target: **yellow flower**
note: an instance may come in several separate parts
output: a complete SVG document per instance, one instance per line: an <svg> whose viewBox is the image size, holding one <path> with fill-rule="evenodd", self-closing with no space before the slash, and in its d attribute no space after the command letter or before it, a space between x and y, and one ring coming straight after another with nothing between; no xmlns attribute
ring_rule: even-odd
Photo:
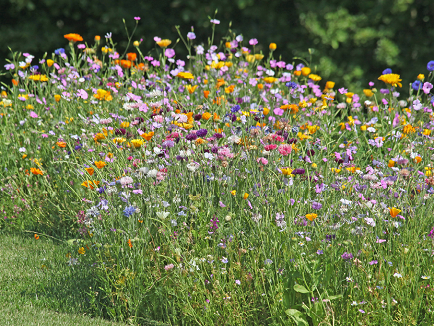
<svg viewBox="0 0 434 326"><path fill-rule="evenodd" d="M391 160L389 160L388 163L388 167L394 167L395 165L395 161Z"/></svg>
<svg viewBox="0 0 434 326"><path fill-rule="evenodd" d="M126 121L124 123L123 121L120 125L121 128L125 128L129 127L130 123Z"/></svg>
<svg viewBox="0 0 434 326"><path fill-rule="evenodd" d="M56 94L55 96L54 94L55 101L58 102L60 101L61 97L61 95Z"/></svg>
<svg viewBox="0 0 434 326"><path fill-rule="evenodd" d="M249 195L248 193L244 193L243 198L243 199L247 199Z"/></svg>
<svg viewBox="0 0 434 326"><path fill-rule="evenodd" d="M269 49L273 51L276 50L277 47L276 43L270 43L269 48Z"/></svg>
<svg viewBox="0 0 434 326"><path fill-rule="evenodd" d="M424 80L425 78L424 74L419 74L417 77L418 80Z"/></svg>
<svg viewBox="0 0 434 326"><path fill-rule="evenodd" d="M194 77L191 73L187 72L180 72L177 74L177 78L178 77L185 79L194 79Z"/></svg>
<svg viewBox="0 0 434 326"><path fill-rule="evenodd" d="M161 48L165 48L171 44L172 43L171 41L167 39L162 39L164 40L161 40L157 42L156 42Z"/></svg>
<svg viewBox="0 0 434 326"><path fill-rule="evenodd" d="M311 73L311 69L308 67L304 67L301 69L301 73L303 76L307 76Z"/></svg>
<svg viewBox="0 0 434 326"><path fill-rule="evenodd" d="M90 174L88 175L93 175L94 171L94 169L90 167L91 168L85 168L85 170Z"/></svg>
<svg viewBox="0 0 434 326"><path fill-rule="evenodd" d="M230 192L234 197L236 194L236 190L234 190Z"/></svg>
<svg viewBox="0 0 434 326"><path fill-rule="evenodd" d="M133 44L133 46L138 47L140 44L140 42L138 41L134 41Z"/></svg>
<svg viewBox="0 0 434 326"><path fill-rule="evenodd" d="M327 81L326 86L325 85L326 89L333 89L335 85L335 82L329 81Z"/></svg>
<svg viewBox="0 0 434 326"><path fill-rule="evenodd" d="M318 215L314 213L309 213L311 214L306 214L306 218L311 221L315 220L318 216Z"/></svg>
<svg viewBox="0 0 434 326"><path fill-rule="evenodd" d="M264 55L262 54L256 54L254 55L256 60L258 60L258 61L264 58Z"/></svg>
<svg viewBox="0 0 434 326"><path fill-rule="evenodd" d="M45 82L49 80L46 75L32 75L27 78L30 79L34 81L38 81Z"/></svg>
<svg viewBox="0 0 434 326"><path fill-rule="evenodd" d="M319 76L315 74L309 74L309 76L307 76L315 82L320 81L322 78Z"/></svg>
<svg viewBox="0 0 434 326"><path fill-rule="evenodd" d="M48 59L47 62L48 67L51 67L54 63L55 62L51 59Z"/></svg>
<svg viewBox="0 0 434 326"><path fill-rule="evenodd" d="M365 95L365 96L370 97L372 97L374 94L371 89L364 89L363 91Z"/></svg>
<svg viewBox="0 0 434 326"><path fill-rule="evenodd" d="M294 175L292 173L293 169L289 168L282 168L280 169L282 173L282 174L288 176L293 177Z"/></svg>
<svg viewBox="0 0 434 326"><path fill-rule="evenodd" d="M199 85L193 85L195 86L190 85L186 85L186 88L190 94L192 94L198 86Z"/></svg>
<svg viewBox="0 0 434 326"><path fill-rule="evenodd" d="M378 79L386 83L386 84L390 84L390 85L395 87L397 86L402 87L402 84L400 83L402 80L401 78L400 80L400 75L396 74L384 74L386 75L381 75Z"/></svg>
<svg viewBox="0 0 434 326"><path fill-rule="evenodd" d="M278 79L274 77L266 77L262 80L264 80L264 82L271 84L277 81Z"/></svg>
<svg viewBox="0 0 434 326"><path fill-rule="evenodd" d="M80 247L82 248L79 248L78 253L83 255L84 253L85 255L85 251L84 247Z"/></svg>
<svg viewBox="0 0 434 326"><path fill-rule="evenodd" d="M131 142L135 148L139 148L143 145L144 141L140 139L135 139L131 140Z"/></svg>
<svg viewBox="0 0 434 326"><path fill-rule="evenodd" d="M253 63L256 59L254 55L250 54L246 56L246 61L250 63Z"/></svg>

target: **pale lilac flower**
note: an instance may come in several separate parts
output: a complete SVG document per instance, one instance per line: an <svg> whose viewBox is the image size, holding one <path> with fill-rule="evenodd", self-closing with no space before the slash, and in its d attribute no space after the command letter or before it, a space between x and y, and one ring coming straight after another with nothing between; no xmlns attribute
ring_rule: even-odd
<svg viewBox="0 0 434 326"><path fill-rule="evenodd" d="M258 44L258 43L257 39L253 38L255 39L250 39L249 42L249 44L253 46L254 45Z"/></svg>
<svg viewBox="0 0 434 326"><path fill-rule="evenodd" d="M194 32L190 32L187 34L187 38L192 40L196 38L196 36Z"/></svg>
<svg viewBox="0 0 434 326"><path fill-rule="evenodd" d="M211 19L210 22L214 24L220 24L220 20L215 19Z"/></svg>
<svg viewBox="0 0 434 326"><path fill-rule="evenodd" d="M423 84L423 88L422 88L425 94L429 94L431 89L433 88L433 85L431 83L427 82L426 82Z"/></svg>
<svg viewBox="0 0 434 326"><path fill-rule="evenodd" d="M165 51L165 56L169 58L171 58L175 56L175 50L171 49L172 48L167 48Z"/></svg>

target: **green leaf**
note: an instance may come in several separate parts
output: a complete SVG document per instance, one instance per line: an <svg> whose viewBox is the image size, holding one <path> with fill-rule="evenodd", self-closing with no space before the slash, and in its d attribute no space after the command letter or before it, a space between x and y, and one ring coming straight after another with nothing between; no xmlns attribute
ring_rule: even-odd
<svg viewBox="0 0 434 326"><path fill-rule="evenodd" d="M344 297L343 296L341 293L340 295L336 295L328 297L328 298L326 299L331 301L337 299Z"/></svg>
<svg viewBox="0 0 434 326"><path fill-rule="evenodd" d="M309 293L309 291L303 286L299 284L295 284L294 286L294 290L297 292L302 293Z"/></svg>
<svg viewBox="0 0 434 326"><path fill-rule="evenodd" d="M295 309L289 309L284 312L295 321L297 324L297 326L307 326L309 325L304 316L301 312Z"/></svg>

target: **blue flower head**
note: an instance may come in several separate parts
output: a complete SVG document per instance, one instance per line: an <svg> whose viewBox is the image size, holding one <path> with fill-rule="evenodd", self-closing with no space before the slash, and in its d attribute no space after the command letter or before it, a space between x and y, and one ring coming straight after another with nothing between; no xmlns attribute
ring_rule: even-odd
<svg viewBox="0 0 434 326"><path fill-rule="evenodd" d="M382 73L382 75L388 74L392 74L392 69L389 68L385 69Z"/></svg>
<svg viewBox="0 0 434 326"><path fill-rule="evenodd" d="M129 217L135 213L136 209L136 208L132 206L129 206L125 208L123 212L124 216Z"/></svg>
<svg viewBox="0 0 434 326"><path fill-rule="evenodd" d="M297 83L293 82L287 82L285 85L289 88L293 88L293 89L297 87Z"/></svg>
<svg viewBox="0 0 434 326"><path fill-rule="evenodd" d="M427 65L427 70L430 71L434 71L434 61L429 61Z"/></svg>
<svg viewBox="0 0 434 326"><path fill-rule="evenodd" d="M235 105L235 106L231 108L231 112L236 113L237 112L241 109L240 105Z"/></svg>
<svg viewBox="0 0 434 326"><path fill-rule="evenodd" d="M57 55L59 55L65 53L65 49L63 48L59 48L57 49L53 52Z"/></svg>
<svg viewBox="0 0 434 326"><path fill-rule="evenodd" d="M417 91L421 89L422 88L422 84L420 80L417 80L413 82L411 86L413 89Z"/></svg>

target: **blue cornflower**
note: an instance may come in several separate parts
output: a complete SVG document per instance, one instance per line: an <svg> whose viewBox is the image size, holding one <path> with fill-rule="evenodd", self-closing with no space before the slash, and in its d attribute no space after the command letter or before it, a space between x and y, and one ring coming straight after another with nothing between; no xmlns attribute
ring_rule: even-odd
<svg viewBox="0 0 434 326"><path fill-rule="evenodd" d="M59 55L65 53L65 49L63 48L58 48L60 49L57 49L53 52L57 55Z"/></svg>
<svg viewBox="0 0 434 326"><path fill-rule="evenodd" d="M241 108L240 105L235 105L235 106L231 108L231 112L234 113L238 112Z"/></svg>
<svg viewBox="0 0 434 326"><path fill-rule="evenodd" d="M285 85L289 88L295 88L297 87L297 83L293 82L287 82Z"/></svg>
<svg viewBox="0 0 434 326"><path fill-rule="evenodd" d="M427 65L427 70L430 71L434 71L434 61L429 61Z"/></svg>
<svg viewBox="0 0 434 326"><path fill-rule="evenodd" d="M417 80L412 83L412 88L417 91L421 89L422 88L422 84L420 80Z"/></svg>
<svg viewBox="0 0 434 326"><path fill-rule="evenodd" d="M136 209L134 206L129 206L125 208L123 212L124 216L129 217L134 213L135 213Z"/></svg>
<svg viewBox="0 0 434 326"><path fill-rule="evenodd" d="M389 68L385 69L382 73L382 75L388 74L392 74L392 69Z"/></svg>

